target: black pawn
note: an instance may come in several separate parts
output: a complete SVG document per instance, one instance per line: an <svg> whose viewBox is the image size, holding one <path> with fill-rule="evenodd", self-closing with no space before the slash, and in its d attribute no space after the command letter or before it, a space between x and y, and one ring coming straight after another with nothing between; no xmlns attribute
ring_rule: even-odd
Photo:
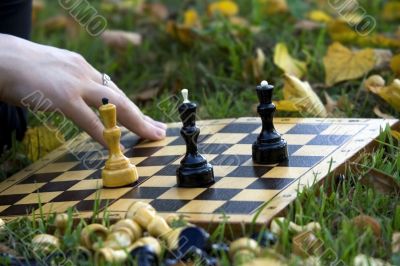
<svg viewBox="0 0 400 266"><path fill-rule="evenodd" d="M275 129L273 123L273 119L276 108L272 101L272 95L274 86L270 85L264 80L260 85L256 87L257 94L260 102L257 109L262 121L262 129L257 139L252 146L252 157L254 162L261 164L275 164L287 160L288 156L287 147L287 143Z"/></svg>
<svg viewBox="0 0 400 266"><path fill-rule="evenodd" d="M183 126L180 132L181 136L184 138L186 145L186 153L183 159L181 160L180 165L176 172L177 176L177 185L180 187L199 187L214 183L214 177L213 168L201 154L199 154L197 145L198 137L200 133L200 129L195 124L197 105L189 101L187 91L185 88L182 93L184 101L179 108L180 117L183 123Z"/></svg>

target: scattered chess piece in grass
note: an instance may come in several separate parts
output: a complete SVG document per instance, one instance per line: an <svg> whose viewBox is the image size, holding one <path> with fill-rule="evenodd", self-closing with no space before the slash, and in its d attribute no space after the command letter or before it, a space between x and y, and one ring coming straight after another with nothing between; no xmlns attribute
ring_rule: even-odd
<svg viewBox="0 0 400 266"><path fill-rule="evenodd" d="M392 264L383 260L367 256L368 255L363 254L359 254L354 258L353 263L354 266L391 266Z"/></svg>
<svg viewBox="0 0 400 266"><path fill-rule="evenodd" d="M95 259L96 265L109 264L118 264L123 263L127 261L129 256L134 263L133 265L148 266L157 265L158 259L161 253L161 246L158 240L152 237L143 237L138 240L134 243L128 247L124 249L114 249L111 247L104 247L97 250L95 255Z"/></svg>
<svg viewBox="0 0 400 266"><path fill-rule="evenodd" d="M94 223L95 224L90 224L83 228L81 232L81 245L90 250L96 249L94 248L98 247L95 245L97 241L98 242L99 239L104 242L108 236L109 230L104 226L103 225Z"/></svg>
<svg viewBox="0 0 400 266"><path fill-rule="evenodd" d="M307 257L315 255L319 255L322 254L323 248L323 244L322 240L318 239L313 232L309 231L305 231L298 234L293 237L292 242L292 247L293 253L299 256L303 257Z"/></svg>
<svg viewBox="0 0 400 266"><path fill-rule="evenodd" d="M194 103L189 101L188 96L188 89L182 89L183 102L178 109L183 126L180 132L186 143L186 153L183 159L181 160L180 165L176 172L177 178L177 183L179 187L199 187L213 183L214 183L214 174L212 165L208 163L206 159L198 152L198 137L200 133L200 129L196 125L196 115L197 105Z"/></svg>
<svg viewBox="0 0 400 266"><path fill-rule="evenodd" d="M60 247L60 242L58 238L52 235L48 234L38 234L33 237L32 241L32 245L35 252L38 252L43 254L47 254L52 252Z"/></svg>
<svg viewBox="0 0 400 266"><path fill-rule="evenodd" d="M254 259L258 256L260 255L261 249L257 242L254 239L250 238L245 237L237 239L230 244L229 254L232 260L234 265L242 265Z"/></svg>
<svg viewBox="0 0 400 266"><path fill-rule="evenodd" d="M127 213L127 217L132 219L146 229L150 235L164 240L170 250L179 250L180 253L184 254L189 250L193 248L197 248L204 250L209 239L209 235L201 227L189 226L172 229L163 217L159 216L150 204L142 202L136 202L130 206Z"/></svg>
<svg viewBox="0 0 400 266"><path fill-rule="evenodd" d="M391 242L392 248L392 254L399 253L400 253L400 232L394 232L392 236L392 244Z"/></svg>
<svg viewBox="0 0 400 266"><path fill-rule="evenodd" d="M66 229L68 225L68 221L69 219L68 214L64 213L61 213L56 215L55 220L56 234L60 236L64 235Z"/></svg>
<svg viewBox="0 0 400 266"><path fill-rule="evenodd" d="M109 99L103 98L103 105L99 109L101 117L105 127L103 134L105 140L108 146L109 152L109 157L102 172L103 187L120 187L130 185L134 183L138 180L138 175L136 167L130 162L128 158L123 155L120 147L121 129L117 126L116 119L116 106L108 102Z"/></svg>
<svg viewBox="0 0 400 266"><path fill-rule="evenodd" d="M284 229L287 225L287 229L293 234L298 234L302 232L307 231L317 232L321 230L321 227L319 223L315 222L311 222L303 226L295 224L294 222L290 221L283 217L279 217L273 219L270 225L270 231L276 235L278 236L281 234L283 227Z"/></svg>
<svg viewBox="0 0 400 266"><path fill-rule="evenodd" d="M264 231L257 233L255 233L250 237L255 240L259 243L260 246L265 247L271 247L275 245L277 241L277 239L276 235L271 232L267 230L262 230Z"/></svg>
<svg viewBox="0 0 400 266"><path fill-rule="evenodd" d="M264 80L260 85L255 88L260 102L257 109L262 121L262 128L261 132L252 146L252 158L255 163L264 164L274 164L279 163L288 159L287 143L275 129L273 122L273 119L276 108L272 102L273 86Z"/></svg>
<svg viewBox="0 0 400 266"><path fill-rule="evenodd" d="M158 266L158 258L160 257L162 249L159 241L152 237L143 237L134 243L130 248L129 252L130 256L136 264L133 265L150 266Z"/></svg>

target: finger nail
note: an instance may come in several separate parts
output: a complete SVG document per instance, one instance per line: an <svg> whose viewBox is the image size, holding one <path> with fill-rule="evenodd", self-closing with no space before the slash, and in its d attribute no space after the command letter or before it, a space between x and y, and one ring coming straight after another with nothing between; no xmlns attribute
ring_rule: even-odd
<svg viewBox="0 0 400 266"><path fill-rule="evenodd" d="M166 130L164 129L158 129L156 132L157 137L160 139L164 138L166 134Z"/></svg>

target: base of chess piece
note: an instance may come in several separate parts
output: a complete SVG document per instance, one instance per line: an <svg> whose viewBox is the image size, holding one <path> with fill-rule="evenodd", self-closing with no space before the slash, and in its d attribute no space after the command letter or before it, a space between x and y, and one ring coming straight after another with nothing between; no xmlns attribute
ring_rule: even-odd
<svg viewBox="0 0 400 266"><path fill-rule="evenodd" d="M195 156L190 155L185 157L181 162L181 166L176 170L177 178L177 183L178 187L196 187L208 185L214 183L214 174L212 165L208 163L204 157L199 154Z"/></svg>
<svg viewBox="0 0 400 266"><path fill-rule="evenodd" d="M265 143L257 141L252 145L252 158L255 163L264 164L275 164L284 161L288 159L287 142L283 139L280 138L278 141L271 143Z"/></svg>
<svg viewBox="0 0 400 266"><path fill-rule="evenodd" d="M138 175L136 167L128 161L130 160L125 157L122 157L118 159L108 160L105 167L102 172L103 186L112 188L125 186L134 184L138 179Z"/></svg>

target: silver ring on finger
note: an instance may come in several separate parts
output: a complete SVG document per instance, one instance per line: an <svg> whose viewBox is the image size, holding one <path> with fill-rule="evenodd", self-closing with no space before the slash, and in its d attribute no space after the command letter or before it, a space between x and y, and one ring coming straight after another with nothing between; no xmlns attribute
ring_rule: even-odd
<svg viewBox="0 0 400 266"><path fill-rule="evenodd" d="M111 80L111 79L108 74L103 73L102 76L102 81L104 86L108 86L108 85Z"/></svg>

